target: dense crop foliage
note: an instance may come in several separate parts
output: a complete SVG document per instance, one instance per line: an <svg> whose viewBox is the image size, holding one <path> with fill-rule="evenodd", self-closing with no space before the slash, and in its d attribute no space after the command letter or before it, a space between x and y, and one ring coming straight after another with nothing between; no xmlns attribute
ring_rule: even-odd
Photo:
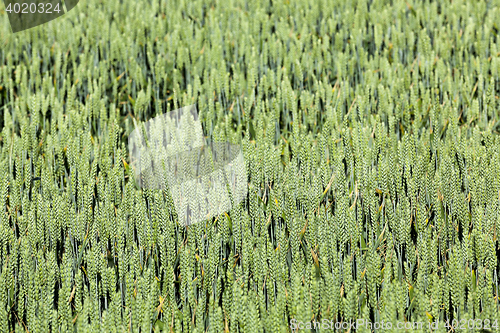
<svg viewBox="0 0 500 333"><path fill-rule="evenodd" d="M304 322L326 318L339 322L361 317L376 321L418 321L480 318L492 322L499 319L498 302L500 210L500 76L499 1L265 0L89 1L80 1L78 8L48 24L12 35L2 6L0 16L0 332L85 332L170 332L288 332L291 318ZM129 163L126 141L134 126L163 113L196 103L207 139L242 144L249 184L247 197L226 214L186 227L179 223L169 191L137 188Z"/></svg>

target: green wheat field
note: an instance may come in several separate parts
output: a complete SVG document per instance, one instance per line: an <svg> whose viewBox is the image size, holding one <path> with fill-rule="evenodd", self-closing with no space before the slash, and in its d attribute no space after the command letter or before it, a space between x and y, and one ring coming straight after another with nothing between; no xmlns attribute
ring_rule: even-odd
<svg viewBox="0 0 500 333"><path fill-rule="evenodd" d="M323 327L307 328L316 322L344 323L361 319L372 322L392 322L393 329L372 329L362 326L348 332L397 331L396 322L439 322L438 332L465 331L499 332L500 142L500 1L332 0L81 0L75 9L54 21L13 35L4 5L0 3L0 332L260 332L297 332L300 321L304 332L348 331ZM225 213L186 227L179 221L170 191L139 188L129 161L128 137L136 127L155 117L189 105L196 105L206 139L242 145L249 190L244 200ZM426 325L405 331L431 332Z"/></svg>

